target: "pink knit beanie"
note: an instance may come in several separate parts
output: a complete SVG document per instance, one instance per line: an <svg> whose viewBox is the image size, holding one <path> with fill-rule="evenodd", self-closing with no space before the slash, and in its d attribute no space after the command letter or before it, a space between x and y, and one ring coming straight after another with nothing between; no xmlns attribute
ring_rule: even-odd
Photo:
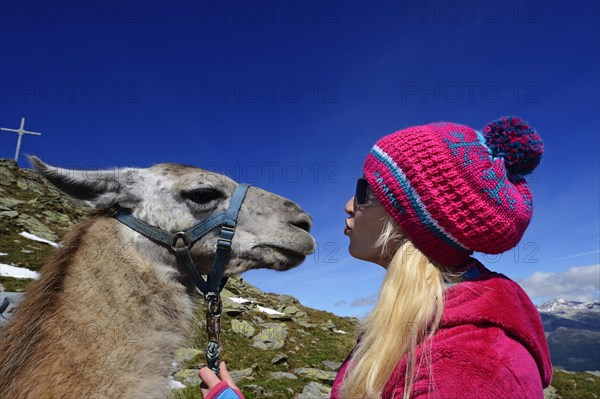
<svg viewBox="0 0 600 399"><path fill-rule="evenodd" d="M495 254L509 250L518 244L530 221L532 214L532 195L524 176L532 172L539 163L543 152L543 143L536 131L518 117L504 117L490 123L481 132L460 124L442 122L408 128L386 136L378 141L367 156L363 170L365 176L376 196L388 212L400 225L414 244L434 261L449 267L462 267L474 251Z"/></svg>

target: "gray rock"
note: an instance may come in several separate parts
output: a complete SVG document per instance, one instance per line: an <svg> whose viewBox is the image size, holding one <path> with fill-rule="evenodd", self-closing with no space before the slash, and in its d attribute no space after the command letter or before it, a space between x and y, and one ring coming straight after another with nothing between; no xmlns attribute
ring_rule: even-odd
<svg viewBox="0 0 600 399"><path fill-rule="evenodd" d="M326 399L330 397L331 391L331 387L326 386L322 384L315 382L311 382L305 386L302 392L297 395L294 399Z"/></svg>
<svg viewBox="0 0 600 399"><path fill-rule="evenodd" d="M47 240L54 241L58 241L58 236L51 230L37 219L29 215L27 215L20 213L17 219L17 223L22 227L25 228L27 232L38 236Z"/></svg>
<svg viewBox="0 0 600 399"><path fill-rule="evenodd" d="M309 323L303 320L298 319L294 318L293 320L299 325L302 327L307 328L313 328L317 326L314 324Z"/></svg>
<svg viewBox="0 0 600 399"><path fill-rule="evenodd" d="M304 311L299 311L294 314L295 319L296 318L298 318L307 316L307 313Z"/></svg>
<svg viewBox="0 0 600 399"><path fill-rule="evenodd" d="M297 376L291 373L287 372L271 372L271 379L297 379Z"/></svg>
<svg viewBox="0 0 600 399"><path fill-rule="evenodd" d="M24 178L21 178L17 180L17 186L23 190L25 191L34 192L40 194L42 193L38 182L34 182L28 179Z"/></svg>
<svg viewBox="0 0 600 399"><path fill-rule="evenodd" d="M293 370L299 376L315 380L318 380L326 382L333 383L336 376L336 372L331 371L327 371L314 368L298 368Z"/></svg>
<svg viewBox="0 0 600 399"><path fill-rule="evenodd" d="M0 168L0 185L6 186L8 187L13 185L15 181L13 174L9 171L3 168Z"/></svg>
<svg viewBox="0 0 600 399"><path fill-rule="evenodd" d="M247 369L229 371L232 378L236 384L240 381L247 379L251 376L253 372L253 368L245 368Z"/></svg>
<svg viewBox="0 0 600 399"><path fill-rule="evenodd" d="M271 363L274 364L280 364L285 362L288 360L288 356L284 354L280 354L272 359Z"/></svg>
<svg viewBox="0 0 600 399"><path fill-rule="evenodd" d="M247 308L244 304L237 303L225 298L224 300L223 298L223 312L232 317L238 316L248 309Z"/></svg>
<svg viewBox="0 0 600 399"><path fill-rule="evenodd" d="M298 300L292 296L288 295L277 295L275 299L280 303L285 304L297 304L298 302Z"/></svg>
<svg viewBox="0 0 600 399"><path fill-rule="evenodd" d="M72 223L71 222L70 218L66 215L48 211L45 211L41 213L43 214L47 222L52 225L58 224L65 225L69 225Z"/></svg>
<svg viewBox="0 0 600 399"><path fill-rule="evenodd" d="M282 323L265 323L260 326L263 328L261 332L257 334L254 338L254 342L252 346L264 350L270 350L279 349L283 347L287 336L287 326Z"/></svg>
<svg viewBox="0 0 600 399"><path fill-rule="evenodd" d="M244 389L242 390L251 390L254 395L258 398L269 397L273 396L273 394L272 393L267 391L262 387L258 385L254 384L246 384L248 385L244 385Z"/></svg>
<svg viewBox="0 0 600 399"><path fill-rule="evenodd" d="M292 319L292 317L290 315L286 314L269 314L268 317L273 320L286 321L291 321Z"/></svg>
<svg viewBox="0 0 600 399"><path fill-rule="evenodd" d="M177 362L181 363L192 360L195 356L202 354L204 354L204 352L200 350L192 348L182 347L183 348L178 348L175 352L175 358Z"/></svg>
<svg viewBox="0 0 600 399"><path fill-rule="evenodd" d="M16 218L19 214L17 211L0 211L0 218Z"/></svg>
<svg viewBox="0 0 600 399"><path fill-rule="evenodd" d="M0 200L0 205L6 208L12 209L13 208L17 205L25 203L26 201L16 199L7 197L1 197Z"/></svg>
<svg viewBox="0 0 600 399"><path fill-rule="evenodd" d="M233 332L240 334L247 338L248 338L252 337L255 333L255 329L254 328L248 321L244 320L238 321L240 320L233 319L231 322L231 327Z"/></svg>
<svg viewBox="0 0 600 399"><path fill-rule="evenodd" d="M333 371L338 371L342 364L343 363L331 361L323 361L322 363L329 369Z"/></svg>
<svg viewBox="0 0 600 399"><path fill-rule="evenodd" d="M200 379L198 376L198 369L183 369L174 374L173 378L189 387L190 386L200 385Z"/></svg>
<svg viewBox="0 0 600 399"><path fill-rule="evenodd" d="M284 313L291 315L293 315L299 311L298 307L291 305L293 306L288 306L283 309Z"/></svg>
<svg viewBox="0 0 600 399"><path fill-rule="evenodd" d="M562 398L558 393L555 387L551 386L550 386L543 390L544 394L544 399L562 399Z"/></svg>
<svg viewBox="0 0 600 399"><path fill-rule="evenodd" d="M335 324L330 320L332 319L328 319L328 321L322 326L328 329L334 329L336 328Z"/></svg>

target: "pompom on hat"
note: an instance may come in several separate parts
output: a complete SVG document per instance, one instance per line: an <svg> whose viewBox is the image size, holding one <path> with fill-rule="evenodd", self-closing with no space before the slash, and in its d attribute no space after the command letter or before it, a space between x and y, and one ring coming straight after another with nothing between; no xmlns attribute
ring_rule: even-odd
<svg viewBox="0 0 600 399"><path fill-rule="evenodd" d="M532 172L540 162L543 152L543 142L535 130L518 117L504 117L489 123L481 132L457 123L442 122L408 128L383 137L376 143L367 156L363 169L364 175L376 196L390 215L396 220L417 248L442 265L459 268L465 265L474 251L492 254L502 253L517 245L529 224L532 214L532 195L524 176Z"/></svg>

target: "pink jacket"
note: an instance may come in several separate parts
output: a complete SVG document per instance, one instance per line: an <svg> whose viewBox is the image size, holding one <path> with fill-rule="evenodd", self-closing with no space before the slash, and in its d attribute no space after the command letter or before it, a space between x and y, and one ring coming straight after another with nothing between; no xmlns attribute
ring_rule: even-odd
<svg viewBox="0 0 600 399"><path fill-rule="evenodd" d="M423 365L415 378L411 397L416 399L431 398L447 399L524 398L528 399L543 398L543 388L549 386L552 378L552 368L548 347L540 317L535 307L519 285L502 274L491 272L478 262L477 267L481 275L475 279L466 281L448 288L440 329L432 339L430 354L432 364L430 373ZM384 389L383 399L402 398L406 363L404 358L397 366ZM331 399L340 399L339 391L348 363L349 356L341 367L334 382ZM418 360L424 345L418 345L416 354ZM432 386L428 392L428 383Z"/></svg>

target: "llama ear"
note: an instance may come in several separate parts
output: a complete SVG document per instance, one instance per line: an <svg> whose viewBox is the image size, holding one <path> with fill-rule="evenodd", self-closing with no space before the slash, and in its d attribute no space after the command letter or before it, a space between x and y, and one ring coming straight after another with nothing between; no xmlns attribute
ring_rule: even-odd
<svg viewBox="0 0 600 399"><path fill-rule="evenodd" d="M118 169L106 170L75 170L56 167L45 163L35 156L28 156L29 160L38 172L51 183L63 192L75 198L86 201L92 206L96 208L104 208L118 202L118 198L121 197L122 185L119 179L119 174L131 173L131 170Z"/></svg>

